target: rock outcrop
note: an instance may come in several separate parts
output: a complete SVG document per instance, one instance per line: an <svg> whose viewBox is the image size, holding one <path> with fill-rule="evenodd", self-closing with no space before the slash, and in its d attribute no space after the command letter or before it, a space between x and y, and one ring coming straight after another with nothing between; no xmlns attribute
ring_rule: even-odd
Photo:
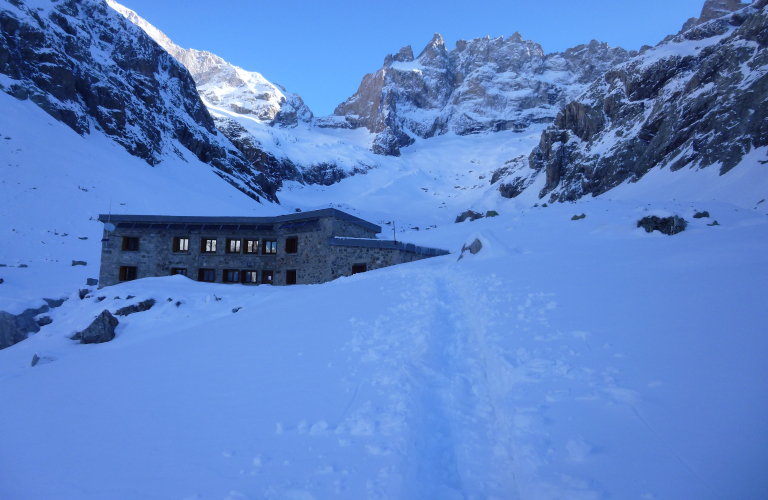
<svg viewBox="0 0 768 500"><path fill-rule="evenodd" d="M72 340L79 340L81 344L91 344L108 342L114 339L115 335L115 329L119 322L108 310L103 310L101 314L84 330L75 334Z"/></svg>
<svg viewBox="0 0 768 500"><path fill-rule="evenodd" d="M401 148L412 144L415 137L427 138L453 131L460 135L489 131L523 130L533 123L551 123L561 108L598 75L634 54L596 41L570 49L563 53L545 54L541 46L516 33L507 38L482 38L458 41L454 50L448 51L441 36L437 33L416 59L409 45L396 54L387 56L381 69L375 73L366 75L355 95L337 107L334 114L343 118L350 128L364 127L377 135L373 148L375 153L398 156Z"/></svg>
<svg viewBox="0 0 768 500"><path fill-rule="evenodd" d="M172 57L143 31L126 20L100 0L65 0L28 6L23 0L14 0L0 5L0 90L20 99L30 99L53 117L82 135L100 131L134 155L154 165L169 155L183 155L176 145L186 149L201 161L210 164L218 175L256 199L262 196L273 199L274 181L261 173L258 165L249 164L228 140L217 132L214 122L198 95L194 81L186 68Z"/></svg>
<svg viewBox="0 0 768 500"><path fill-rule="evenodd" d="M661 218L657 216L651 216L642 218L637 224L638 228L642 227L647 233L651 233L657 230L663 234L668 235L675 235L685 230L687 226L687 222L682 218L678 216L667 217Z"/></svg>
<svg viewBox="0 0 768 500"><path fill-rule="evenodd" d="M17 315L12 314L4 311L0 311L0 349L4 349L13 345L26 339L30 333L35 333L39 332L40 328L34 317L38 315L49 311L49 305L44 305L38 308L30 308Z"/></svg>
<svg viewBox="0 0 768 500"><path fill-rule="evenodd" d="M561 110L552 126L542 133L540 144L530 155L527 175L520 168L514 172L521 176L519 184L538 174L545 174L546 184L539 197L549 196L549 201L572 201L586 195L599 195L625 181L635 182L655 166L669 169L718 167L722 175L734 167L753 149L768 145L768 13L765 0L717 19L695 24L683 33L668 39L608 71L576 99ZM716 12L715 3L728 10L739 7L738 3L708 1L702 19Z"/></svg>

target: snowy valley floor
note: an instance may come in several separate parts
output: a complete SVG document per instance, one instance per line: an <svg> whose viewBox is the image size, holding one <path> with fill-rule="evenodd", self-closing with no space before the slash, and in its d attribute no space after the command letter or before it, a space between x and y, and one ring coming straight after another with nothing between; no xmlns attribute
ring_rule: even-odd
<svg viewBox="0 0 768 500"><path fill-rule="evenodd" d="M504 213L500 217L409 233L409 241L451 249L452 255L362 274L321 285L274 288L201 284L178 277L146 279L94 291L82 302L75 294L49 314L54 321L29 339L0 352L0 444L0 499L229 499L759 499L768 491L768 399L765 392L768 379L768 309L768 218L765 211L720 204L637 203L587 199L580 203ZM114 341L98 345L80 345L68 338L106 308L113 310L152 297L158 302L151 310L121 318ZM677 213L692 222L684 233L670 237L635 228L643 215ZM457 262L459 248L478 236L484 245L480 253ZM694 209L710 211L711 219L691 219ZM51 362L29 366L35 353ZM584 212L587 218L573 222L570 216Z"/></svg>

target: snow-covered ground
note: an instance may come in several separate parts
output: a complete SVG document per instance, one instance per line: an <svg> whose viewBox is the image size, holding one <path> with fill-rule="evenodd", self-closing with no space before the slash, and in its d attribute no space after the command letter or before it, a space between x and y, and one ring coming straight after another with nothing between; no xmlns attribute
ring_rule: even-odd
<svg viewBox="0 0 768 500"><path fill-rule="evenodd" d="M97 220L99 214L111 211L116 214L231 215L269 215L286 212L278 205L257 203L217 176L209 165L203 164L183 147L176 148L185 154L184 160L171 154L155 168L130 154L98 131L84 138L51 117L30 101L20 101L0 91L0 209L0 265L0 278L4 279L0 293L0 310L17 313L46 297L70 292L85 283L87 278L98 278L98 274L103 226ZM72 266L72 260L86 261L87 266Z"/></svg>
<svg viewBox="0 0 768 500"><path fill-rule="evenodd" d="M0 498L113 499L484 499L676 499L761 498L768 489L768 428L766 308L768 289L768 209L744 209L721 203L637 203L600 200L513 211L499 217L409 233L413 241L451 248L452 255L375 271L321 285L274 288L202 284L179 277L145 279L95 291L82 301L73 292L63 306L49 313L54 322L29 339L0 352L0 399L3 403L3 424L0 428ZM104 309L112 310L149 298L158 302L151 310L122 318L113 342L84 346L68 339ZM670 237L635 228L642 215L673 213L692 221L684 233ZM460 245L479 237L484 249L457 262ZM695 209L710 211L711 219L690 219ZM30 367L35 352L48 363ZM584 212L587 218L572 222L571 215Z"/></svg>

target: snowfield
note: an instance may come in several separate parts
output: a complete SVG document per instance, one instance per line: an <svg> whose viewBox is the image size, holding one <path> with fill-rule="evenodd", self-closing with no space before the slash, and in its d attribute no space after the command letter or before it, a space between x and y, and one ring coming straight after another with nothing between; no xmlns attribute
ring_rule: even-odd
<svg viewBox="0 0 768 500"><path fill-rule="evenodd" d="M321 285L280 287L202 284L179 277L145 279L97 290L81 301L73 292L63 306L47 313L54 321L29 339L0 352L0 397L5 423L0 429L0 498L115 499L287 499L364 498L439 499L760 498L768 488L764 467L768 457L768 401L765 397L768 348L764 299L768 293L768 218L764 210L737 209L728 203L650 205L593 199L579 204L539 207L408 235L412 241L451 248L452 255L362 274ZM157 300L151 310L120 318L115 341L83 346L69 339L104 309L114 310L150 298ZM636 221L644 215L675 213L691 221L686 232L670 237L636 228ZM484 249L457 262L460 246L479 237ZM708 209L712 219L690 219L694 209ZM45 363L29 366L36 353ZM570 216L583 212L587 219L572 221Z"/></svg>

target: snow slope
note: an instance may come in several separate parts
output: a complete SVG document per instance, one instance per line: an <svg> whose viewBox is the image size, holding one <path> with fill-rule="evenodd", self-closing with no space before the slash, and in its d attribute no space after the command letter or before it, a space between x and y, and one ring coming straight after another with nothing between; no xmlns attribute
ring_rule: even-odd
<svg viewBox="0 0 768 500"><path fill-rule="evenodd" d="M768 459L768 401L765 397L768 311L762 306L768 290L768 209L747 210L716 202L644 204L599 199L514 212L410 235L414 240L454 249L478 236L484 244L479 254L457 261L457 254L361 274L322 285L271 288L203 284L176 277L146 279L98 290L82 301L73 293L38 335L0 352L0 398L5 423L0 428L0 498L114 499L514 499L761 498L768 486L763 466ZM67 339L105 308L112 310L152 297L158 302L151 310L121 318L115 341L84 346ZM669 237L635 228L642 215L673 213L692 221L686 232ZM707 219L691 220L694 209L706 209L722 225L708 228ZM46 364L29 367L36 352ZM584 211L586 220L569 220Z"/></svg>
<svg viewBox="0 0 768 500"><path fill-rule="evenodd" d="M0 214L0 262L0 278L4 279L0 293L0 310L17 313L43 299L70 293L86 283L86 278L98 278L103 225L96 220L100 213L111 213L122 214L229 215L264 215L286 213L279 205L257 203L222 179L185 148L176 147L183 157L168 156L154 167L132 155L98 130L84 137L50 116L30 101L21 101L0 92L0 196L4 206ZM71 266L73 260L86 261L88 266Z"/></svg>

